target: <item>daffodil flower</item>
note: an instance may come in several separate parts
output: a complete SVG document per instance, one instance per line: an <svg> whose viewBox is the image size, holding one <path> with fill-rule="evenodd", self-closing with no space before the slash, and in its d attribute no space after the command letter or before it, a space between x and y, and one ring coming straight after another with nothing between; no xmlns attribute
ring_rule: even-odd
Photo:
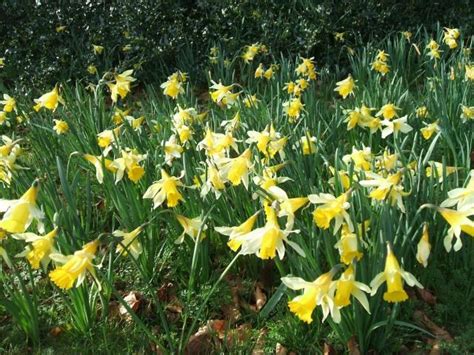
<svg viewBox="0 0 474 355"><path fill-rule="evenodd" d="M402 269L399 264L390 246L387 243L387 253L384 271L375 276L375 277L370 284L372 290L371 295L375 295L379 287L385 282L387 283L387 291L383 294L383 299L388 302L402 302L407 300L408 296L403 287L403 280L410 286L416 286L423 289L423 287L412 274Z"/></svg>
<svg viewBox="0 0 474 355"><path fill-rule="evenodd" d="M184 175L184 171L180 177L171 176L163 169L161 169L161 178L159 181L155 182L148 188L143 196L144 199L153 199L154 204L153 207L154 209L162 205L166 201L168 208L176 207L180 201L184 201L183 197L178 190L178 187L184 185L179 181Z"/></svg>
<svg viewBox="0 0 474 355"><path fill-rule="evenodd" d="M368 299L365 293L371 293L370 287L362 283L355 280L355 273L353 265L349 265L349 266L342 274L338 281L336 281L336 289L335 293L334 302L337 307L342 308L347 306L351 304L350 298L351 296L355 297L370 315L370 309Z"/></svg>
<svg viewBox="0 0 474 355"><path fill-rule="evenodd" d="M402 197L406 196L410 193L403 191L403 186L401 185L402 177L403 176L401 171L394 174L390 174L386 177L381 176L375 173L367 172L366 175L372 179L359 181L360 185L366 187L370 187L375 188L370 192L369 197L375 200L379 201L383 201L389 198L392 205L396 205L404 214L405 210Z"/></svg>
<svg viewBox="0 0 474 355"><path fill-rule="evenodd" d="M423 137L425 140L429 140L435 132L436 133L440 131L440 126L438 125L438 121L437 121L430 124L428 124L424 127L420 129L420 133L421 132Z"/></svg>
<svg viewBox="0 0 474 355"><path fill-rule="evenodd" d="M206 224L205 225L200 217L192 218L188 218L182 215L177 214L176 217L179 223L183 229L183 233L179 236L175 242L176 244L180 244L184 242L185 235L187 235L193 239L195 239L199 236L200 240L203 240L206 236L205 232L208 228Z"/></svg>
<svg viewBox="0 0 474 355"><path fill-rule="evenodd" d="M426 207L430 207L435 209L447 221L450 226L446 235L443 241L446 251L450 252L452 248L456 251L459 251L462 247L461 232L464 232L474 238L474 221L473 221L467 217L474 216L474 206L467 206L460 210L454 210L442 207L439 207L428 204ZM453 239L456 238L456 240L453 247Z"/></svg>
<svg viewBox="0 0 474 355"><path fill-rule="evenodd" d="M383 105L380 110L376 114L377 117L381 117L380 116L387 120L390 120L397 116L397 110L399 110L399 108L394 105L395 104L389 103L384 105Z"/></svg>
<svg viewBox="0 0 474 355"><path fill-rule="evenodd" d="M351 154L344 155L342 159L347 164L352 161L356 170L362 170L367 171L371 169L371 162L373 158L370 147L363 147L363 149L359 150L353 146Z"/></svg>
<svg viewBox="0 0 474 355"><path fill-rule="evenodd" d="M426 268L428 264L428 259L430 254L431 246L430 242L429 241L429 232L427 223L425 223L423 227L422 237L421 237L419 242L417 245L417 250L416 257L417 261L421 264Z"/></svg>
<svg viewBox="0 0 474 355"><path fill-rule="evenodd" d="M247 234L251 232L256 221L258 216L259 212L257 212L254 214L241 224L239 226L231 227L215 227L215 231L225 236L229 236L229 240L227 244L232 251L236 252L242 245L243 241L236 239L243 235Z"/></svg>
<svg viewBox="0 0 474 355"><path fill-rule="evenodd" d="M235 158L225 158L217 160L216 161L218 168L224 179L228 180L235 186L239 186L242 182L246 189L248 189L249 177L249 173L253 166L251 150L247 148L241 155Z"/></svg>
<svg viewBox="0 0 474 355"><path fill-rule="evenodd" d="M27 233L16 234L12 236L16 239L24 240L28 244L23 252L16 255L18 257L26 257L28 261L33 269L37 269L42 265L45 270L50 262L50 255L53 251L54 240L58 233L58 228L54 228L53 230L48 233L44 235L38 235L29 232Z"/></svg>
<svg viewBox="0 0 474 355"><path fill-rule="evenodd" d="M457 210L463 210L470 207L470 206L474 207L474 170L471 170L470 174L470 179L466 187L462 188L456 188L452 190L448 191L448 198L441 203L440 207L445 207L449 208L457 205Z"/></svg>
<svg viewBox="0 0 474 355"><path fill-rule="evenodd" d="M16 100L12 97L7 94L3 94L3 96L4 100L0 100L0 104L4 105L3 110L4 112L9 113L13 111L16 111Z"/></svg>
<svg viewBox="0 0 474 355"><path fill-rule="evenodd" d="M96 178L100 185L101 184L103 183L104 176L103 165L109 171L113 173L117 172L116 171L116 168L112 166L112 160L106 158L102 156L95 156L88 154L84 154L84 159L90 163L93 164L96 170Z"/></svg>
<svg viewBox="0 0 474 355"><path fill-rule="evenodd" d="M351 75L350 75L345 79L336 83L336 88L333 90L338 92L340 96L344 99L346 99L348 95L353 95L354 88L357 86L355 86L355 82L353 79Z"/></svg>
<svg viewBox="0 0 474 355"><path fill-rule="evenodd" d="M114 237L122 238L121 242L117 245L116 249L116 253L122 256L127 256L129 252L135 260L143 252L143 248L138 238L139 234L142 232L143 228L141 225L130 232L125 232L121 230L117 230L112 233Z"/></svg>
<svg viewBox="0 0 474 355"><path fill-rule="evenodd" d="M323 313L323 322L330 313L334 323L339 323L341 319L339 308L335 304L334 296L336 287L336 283L333 278L339 268L335 267L328 272L321 275L311 283L301 278L288 276L281 279L284 284L289 288L293 290L299 290L303 289L303 294L296 297L289 301L288 304L290 311L298 316L299 319L309 324L313 322L312 315L313 311L317 306L321 306Z"/></svg>
<svg viewBox="0 0 474 355"><path fill-rule="evenodd" d="M408 123L407 125L407 116L406 116L401 117L401 118L390 121L386 119L382 121L382 125L386 127L382 129L382 138L384 139L390 135L392 134L396 137L398 136L399 132L406 134L413 130L413 126L412 128Z"/></svg>
<svg viewBox="0 0 474 355"><path fill-rule="evenodd" d="M250 232L237 236L233 239L237 243L241 243L241 249L240 253L244 255L253 254L262 259L275 259L277 252L280 259L283 259L285 252L285 246L284 242L291 246L296 252L302 256L304 256L303 250L295 243L288 240L288 235L292 233L299 233L299 230L282 230L279 225L278 220L277 213L273 207L269 205L264 205L266 222L264 227L257 228Z"/></svg>
<svg viewBox="0 0 474 355"><path fill-rule="evenodd" d="M29 227L33 220L37 220L38 230L42 233L43 227L42 220L44 216L43 212L37 207L36 201L39 188L39 181L35 180L30 188L17 200L0 200L0 212L5 212L0 222L0 240L2 235L2 231L10 233L24 233L28 227Z"/></svg>
<svg viewBox="0 0 474 355"><path fill-rule="evenodd" d="M359 251L359 244L357 235L349 230L349 228L346 224L342 224L341 237L334 247L338 249L340 257L341 262L349 266L354 260L359 260L363 257L363 253Z"/></svg>
<svg viewBox="0 0 474 355"><path fill-rule="evenodd" d="M354 230L353 224L347 211L351 206L348 201L350 197L350 191L349 191L342 194L336 198L336 197L330 194L324 193L308 195L309 201L314 204L320 204L321 206L317 207L313 213L313 219L318 227L324 229L328 229L332 220L334 219L335 223L333 232L335 235L345 221L350 231Z"/></svg>
<svg viewBox="0 0 474 355"><path fill-rule="evenodd" d="M133 81L137 80L131 76L133 74L133 70L127 70L119 74L114 75L115 82L112 82L107 84L110 90L111 94L111 98L114 103L116 103L119 95L121 99L124 99L130 91L130 86Z"/></svg>
<svg viewBox="0 0 474 355"><path fill-rule="evenodd" d="M53 90L49 92L44 94L39 98L33 101L37 104L34 106L34 110L38 112L43 107L50 110L54 112L57 108L58 107L58 103L60 103L64 105L64 101L60 95L59 96L59 91L57 86L55 86Z"/></svg>
<svg viewBox="0 0 474 355"><path fill-rule="evenodd" d="M172 166L172 164L174 159L179 159L181 156L182 151L183 153L183 148L179 143L177 139L176 135L172 134L170 137L165 143L164 146L165 158L165 162L168 166Z"/></svg>
<svg viewBox="0 0 474 355"><path fill-rule="evenodd" d="M75 282L77 288L83 283L88 272L93 276L97 283L98 282L95 276L95 270L92 262L95 256L99 243L97 239L84 245L82 249L77 251L72 255L67 256L60 254L50 254L50 257L53 261L62 265L57 267L48 274L52 282L62 289L67 290L73 287Z"/></svg>

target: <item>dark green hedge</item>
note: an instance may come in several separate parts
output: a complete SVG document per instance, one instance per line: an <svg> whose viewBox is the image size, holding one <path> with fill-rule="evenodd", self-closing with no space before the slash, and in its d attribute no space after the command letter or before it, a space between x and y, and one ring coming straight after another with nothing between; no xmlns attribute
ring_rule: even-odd
<svg viewBox="0 0 474 355"><path fill-rule="evenodd" d="M178 67L190 71L199 69L212 44L221 43L228 51L235 51L249 43L261 42L269 46L273 53L299 53L314 56L321 62L330 63L336 61L341 44L335 41L333 32L347 32L347 41L351 42L386 36L390 31L412 29L424 24L430 31L438 24L459 27L466 33L472 33L474 18L470 0L435 1L429 0L396 1L354 0L289 1L280 0L170 0L154 1L150 0L118 1L105 0L77 1L33 1L1 0L0 5L0 57L5 57L6 66L0 70L0 79L8 86L39 87L71 79L79 79L88 75L86 69L91 64L96 65L100 72L114 68L121 69L136 66L141 81L150 82L162 79L166 71ZM106 49L102 56L94 56L91 47L91 43L103 45ZM57 26L66 26L64 31L56 32ZM126 52L122 51L125 46L130 49Z"/></svg>

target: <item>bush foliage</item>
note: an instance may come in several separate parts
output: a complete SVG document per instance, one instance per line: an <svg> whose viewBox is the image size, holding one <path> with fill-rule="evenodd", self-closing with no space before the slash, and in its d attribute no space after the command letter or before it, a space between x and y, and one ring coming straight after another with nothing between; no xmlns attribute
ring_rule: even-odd
<svg viewBox="0 0 474 355"><path fill-rule="evenodd" d="M163 65L170 69L178 67L192 73L199 73L211 45L222 43L227 49L237 51L247 43L260 42L266 44L276 53L302 53L327 63L338 62L341 47L375 38L383 37L392 31L412 29L423 24L431 31L438 21L446 26L458 27L468 36L472 31L473 15L469 8L470 0L440 1L436 2L421 0L404 1L346 0L339 1L325 0L317 1L299 0L287 1L267 0L257 1L243 0L160 0L115 1L105 0L77 2L61 1L29 1L5 0L0 3L0 13L4 14L0 23L0 57L5 58L5 66L0 72L0 78L7 86L40 87L62 81L78 79L88 76L87 67L92 64L102 72L115 67L119 70L134 65L136 69L141 69L141 81L154 82L162 79L163 70L157 69ZM105 50L102 56L93 55L92 44L104 46ZM336 32L346 32L345 42L337 42L334 36Z"/></svg>

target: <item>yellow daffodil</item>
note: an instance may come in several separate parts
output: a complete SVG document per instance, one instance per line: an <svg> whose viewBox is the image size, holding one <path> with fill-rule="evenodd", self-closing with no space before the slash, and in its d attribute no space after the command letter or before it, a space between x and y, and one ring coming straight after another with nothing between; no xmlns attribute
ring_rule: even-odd
<svg viewBox="0 0 474 355"><path fill-rule="evenodd" d="M264 205L266 220L265 226L253 230L253 231L236 236L233 240L241 245L241 249L240 253L244 255L253 254L262 259L275 259L277 252L280 259L283 259L285 252L285 242L293 248L300 254L305 254L296 243L289 241L287 237L290 234L300 232L295 230L282 230L279 225L278 220L277 213L273 207L269 205Z"/></svg>
<svg viewBox="0 0 474 355"><path fill-rule="evenodd" d="M217 83L213 81L212 82L213 85L209 88L212 90L215 90L210 93L212 101L216 103L222 107L233 106L236 102L240 93L232 93L232 89L235 84L224 86L221 82Z"/></svg>
<svg viewBox="0 0 474 355"><path fill-rule="evenodd" d="M342 227L340 240L335 244L335 248L337 248L339 252L341 262L347 265L349 265L355 260L359 261L362 257L363 253L359 251L359 244L358 239L356 234L350 231L348 226L345 224L343 224Z"/></svg>
<svg viewBox="0 0 474 355"><path fill-rule="evenodd" d="M383 118L387 120L391 120L393 118L398 116L396 111L400 109L394 105L395 104L389 103L382 106L379 112L376 113L377 118L378 117L383 116Z"/></svg>
<svg viewBox="0 0 474 355"><path fill-rule="evenodd" d="M205 232L207 229L207 225L203 223L200 217L193 218L191 219L186 217L182 215L176 215L177 220L183 229L183 233L179 236L175 242L177 244L181 244L184 240L186 234L193 239L195 239L199 236L200 240L203 240L206 236Z"/></svg>
<svg viewBox="0 0 474 355"><path fill-rule="evenodd" d="M474 169L469 173L470 179L466 187L458 188L448 191L448 198L441 203L440 207L452 207L456 205L458 210L464 210L474 206Z"/></svg>
<svg viewBox="0 0 474 355"><path fill-rule="evenodd" d="M369 197L378 201L382 201L389 199L392 205L392 206L397 205L399 209L403 212L405 212L405 208L403 202L402 197L407 196L409 193L403 191L403 187L401 184L403 175L401 171L393 174L389 174L386 178L377 174L369 172L366 173L366 176L372 178L369 180L365 180L359 181L359 184L365 187L370 187L375 188L370 192Z"/></svg>
<svg viewBox="0 0 474 355"><path fill-rule="evenodd" d="M33 221L36 220L38 225L38 229L41 233L43 227L41 220L44 216L43 212L37 207L36 201L39 188L39 181L35 180L30 188L17 200L0 200L0 212L4 212L3 216L0 222L0 238L5 232L12 233L24 233Z"/></svg>
<svg viewBox="0 0 474 355"><path fill-rule="evenodd" d="M474 81L474 64L466 64L465 67L465 80L468 81Z"/></svg>
<svg viewBox="0 0 474 355"><path fill-rule="evenodd" d="M462 112L461 117L462 121L465 122L469 120L474 120L474 106L469 107L467 106L461 105Z"/></svg>
<svg viewBox="0 0 474 355"><path fill-rule="evenodd" d="M367 171L371 169L371 162L373 158L370 147L363 147L363 149L359 150L354 147L352 149L352 153L347 155L343 156L343 160L346 164L353 163L356 170L362 170Z"/></svg>
<svg viewBox="0 0 474 355"><path fill-rule="evenodd" d="M413 126L412 128L408 123L407 125L407 116L406 116L401 117L401 118L390 121L386 119L382 121L382 125L386 127L382 129L382 138L384 139L390 135L392 134L396 137L398 136L399 132L406 134L413 130Z"/></svg>
<svg viewBox="0 0 474 355"><path fill-rule="evenodd" d="M383 75L387 74L390 70L390 66L387 63L387 62L380 60L374 60L376 61L372 62L371 66L373 70L382 74Z"/></svg>
<svg viewBox="0 0 474 355"><path fill-rule="evenodd" d="M103 166L108 170L113 173L115 173L117 169L112 166L112 160L104 158L105 157L99 156L95 156L88 154L84 154L84 159L90 163L93 164L96 170L96 176L97 180L101 185L103 182L104 175Z"/></svg>
<svg viewBox="0 0 474 355"><path fill-rule="evenodd" d="M53 128L57 135L59 135L66 134L69 130L69 126L67 122L63 120L58 120L54 119L55 124Z"/></svg>
<svg viewBox="0 0 474 355"><path fill-rule="evenodd" d="M0 104L4 106L3 109L4 112L9 113L13 111L16 111L16 100L12 97L7 94L3 94L3 100L0 100Z"/></svg>
<svg viewBox="0 0 474 355"><path fill-rule="evenodd" d="M427 48L430 50L428 54L428 56L432 59L440 59L440 55L439 44L435 41L432 39L428 44L426 47Z"/></svg>
<svg viewBox="0 0 474 355"><path fill-rule="evenodd" d="M219 198L222 192L225 188L225 183L221 175L218 170L215 166L213 162L207 160L207 169L206 173L202 177L203 183L201 187L201 197L205 197L211 190L214 191L216 198Z"/></svg>
<svg viewBox="0 0 474 355"><path fill-rule="evenodd" d="M423 119L427 117L428 115L428 110L426 106L421 106L416 109L416 116L421 119Z"/></svg>
<svg viewBox="0 0 474 355"><path fill-rule="evenodd" d="M123 100L131 90L130 86L132 82L136 81L136 79L132 77L133 70L127 70L119 74L115 74L114 77L115 81L107 84L111 92L111 98L114 103L116 103L118 99L118 95Z"/></svg>
<svg viewBox="0 0 474 355"><path fill-rule="evenodd" d="M207 155L224 164L230 161L228 158L224 158L231 148L236 152L238 152L238 147L234 138L233 137L231 132L227 132L226 134L216 133L207 128L205 136L197 145L198 150L204 149Z"/></svg>
<svg viewBox="0 0 474 355"><path fill-rule="evenodd" d="M168 80L160 85L160 86L163 90L163 94L168 96L174 99L176 99L179 95L184 93L183 83L185 82L187 76L183 76L181 72L177 72L168 77Z"/></svg>
<svg viewBox="0 0 474 355"><path fill-rule="evenodd" d="M351 219L347 211L351 206L349 202L350 195L350 191L342 194L336 198L336 197L330 194L324 193L308 195L308 198L311 203L320 205L322 206L317 207L313 213L313 217L314 221L319 228L325 229L329 229L331 222L334 218L335 222L333 233L336 234L344 222L347 224L349 231L353 231L354 229Z"/></svg>
<svg viewBox="0 0 474 355"><path fill-rule="evenodd" d="M452 248L454 251L458 251L462 248L461 231L472 237L474 237L474 221L473 221L467 217L474 216L474 206L469 206L464 209L460 210L454 210L442 207L439 207L431 205L425 205L425 206L433 208L437 210L450 226L446 235L443 241L446 251L450 252ZM453 241L454 237L456 239L453 247Z"/></svg>
<svg viewBox="0 0 474 355"><path fill-rule="evenodd" d="M333 268L332 270L319 276L315 281L309 282L297 277L283 277L281 280L287 287L293 290L304 290L303 294L292 299L288 304L290 311L303 321L309 324L313 321L312 316L313 311L317 306L321 306L323 313L323 322L330 313L334 323L339 323L341 319L339 309L335 304L334 296L336 285L336 283L333 278L339 268Z"/></svg>
<svg viewBox="0 0 474 355"><path fill-rule="evenodd" d="M295 70L296 73L300 76L305 76L309 79L312 80L316 80L316 75L314 59L313 57L309 58L301 58L302 61Z"/></svg>
<svg viewBox="0 0 474 355"><path fill-rule="evenodd" d="M87 67L87 72L92 75L94 75L98 73L98 70L96 66L92 64Z"/></svg>
<svg viewBox="0 0 474 355"><path fill-rule="evenodd" d="M430 254L431 246L430 242L429 241L429 234L428 225L426 222L423 227L422 237L421 237L419 242L417 245L417 250L416 257L417 261L421 264L426 268L428 264L428 259Z"/></svg>
<svg viewBox="0 0 474 355"><path fill-rule="evenodd" d="M299 117L303 109L304 105L301 101L300 98L297 97L283 103L283 109L285 113L288 117L290 122L295 122Z"/></svg>
<svg viewBox="0 0 474 355"><path fill-rule="evenodd" d="M402 302L407 300L408 296L403 287L403 280L410 286L416 286L423 289L423 287L412 274L402 269L399 264L397 259L389 245L387 245L387 253L384 271L375 276L370 285L372 289L371 296L375 295L379 287L385 282L387 283L387 290L384 294L383 297L385 301L393 303Z"/></svg>
<svg viewBox="0 0 474 355"><path fill-rule="evenodd" d="M455 28L446 28L445 26L443 34L443 39L446 45L448 45L450 49L453 49L457 47L457 41L455 41L459 38L460 34L460 33L459 29Z"/></svg>
<svg viewBox="0 0 474 355"><path fill-rule="evenodd" d="M334 300L335 306L342 308L350 305L351 303L350 297L352 296L356 298L368 313L370 314L370 309L368 299L365 293L371 293L370 287L362 283L355 280L355 273L353 265L349 265L347 269L343 272L341 276L336 283L336 288Z"/></svg>
<svg viewBox="0 0 474 355"><path fill-rule="evenodd" d="M257 78L262 78L264 76L265 70L262 63L260 63L255 72L255 73L254 77Z"/></svg>
<svg viewBox="0 0 474 355"><path fill-rule="evenodd" d="M250 149L246 149L241 155L235 158L226 158L216 161L220 172L222 174L223 178L231 182L235 186L240 185L242 182L246 189L248 189L249 173L253 166L252 159L252 154Z"/></svg>
<svg viewBox="0 0 474 355"><path fill-rule="evenodd" d="M52 282L62 289L67 290L73 287L75 282L77 288L83 283L88 271L95 279L95 271L92 262L95 256L99 243L97 239L84 245L82 249L77 251L72 255L65 256L61 254L50 254L50 258L57 263L62 264L49 273L49 276Z"/></svg>
<svg viewBox="0 0 474 355"><path fill-rule="evenodd" d="M99 55L103 53L104 47L100 45L98 45L92 44L93 51L95 55Z"/></svg>
<svg viewBox="0 0 474 355"><path fill-rule="evenodd" d="M130 232L125 232L121 230L117 230L112 233L114 237L122 238L121 243L117 244L116 251L119 255L126 256L130 253L134 259L138 258L143 251L142 245L139 240L138 236L142 231L143 227L140 226Z"/></svg>
<svg viewBox="0 0 474 355"><path fill-rule="evenodd" d="M179 181L183 175L179 177L170 176L164 169L161 169L161 178L159 181L155 182L148 188L143 196L144 199L153 199L154 204L153 207L154 209L162 205L166 201L168 208L172 208L177 206L180 201L184 201L183 197L178 190L178 187L184 185Z"/></svg>
<svg viewBox="0 0 474 355"><path fill-rule="evenodd" d="M408 31L405 31L401 32L405 39L410 42L412 35L413 35L412 32Z"/></svg>
<svg viewBox="0 0 474 355"><path fill-rule="evenodd" d="M438 125L438 121L437 121L430 124L428 124L424 127L420 129L421 132L423 137L425 140L429 140L435 132L436 133L440 131L440 126Z"/></svg>
<svg viewBox="0 0 474 355"><path fill-rule="evenodd" d="M346 99L348 95L354 94L353 92L356 87L355 85L355 81L353 79L351 75L350 75L345 79L336 83L336 88L333 90L338 92L340 96L344 99Z"/></svg>
<svg viewBox="0 0 474 355"><path fill-rule="evenodd" d="M445 166L441 163L432 161L429 161L429 165L426 169L426 176L428 177L432 177L438 178L438 182L442 182L444 179L444 175L445 173L446 177L456 172L458 169L457 167L449 166Z"/></svg>
<svg viewBox="0 0 474 355"><path fill-rule="evenodd" d="M111 147L112 144L115 143L116 139L119 135L121 130L120 127L118 127L112 130L105 130L97 135L97 142L99 147L105 150L105 156L110 151Z"/></svg>
<svg viewBox="0 0 474 355"><path fill-rule="evenodd" d="M255 57L261 49L261 45L258 43L254 43L254 44L247 46L246 47L244 54L243 53L242 57L245 63L249 63L249 62L254 60Z"/></svg>
<svg viewBox="0 0 474 355"><path fill-rule="evenodd" d="M249 217L248 219L238 226L232 227L215 227L216 232L226 236L229 236L229 240L227 244L232 251L236 252L241 246L243 242L236 239L238 237L247 234L251 232L256 221L258 216L259 212L258 212Z"/></svg>
<svg viewBox="0 0 474 355"><path fill-rule="evenodd" d="M316 153L317 149L317 147L315 143L317 142L317 138L313 136L311 136L309 132L306 132L306 135L300 138L299 142L303 155L310 155Z"/></svg>
<svg viewBox="0 0 474 355"><path fill-rule="evenodd" d="M55 86L53 90L49 92L44 94L39 98L33 100L36 104L33 109L37 112L43 107L50 110L54 112L57 108L58 107L58 103L60 103L64 104L64 102L62 98L59 94L59 90L57 86Z"/></svg>
<svg viewBox="0 0 474 355"><path fill-rule="evenodd" d="M121 158L114 159L110 165L110 168L114 169L116 178L114 183L117 183L122 180L125 172L127 172L127 176L132 182L137 183L143 176L145 172L144 168L138 164L146 159L146 155L138 154L134 151L128 148L121 151Z"/></svg>
<svg viewBox="0 0 474 355"><path fill-rule="evenodd" d="M183 153L183 148L179 143L176 137L174 134L170 136L170 138L165 142L164 146L165 158L165 163L171 167L174 159L179 159L181 156L182 151Z"/></svg>
<svg viewBox="0 0 474 355"><path fill-rule="evenodd" d="M257 99L256 95L248 95L243 101L244 104L247 108L256 107L260 100Z"/></svg>
<svg viewBox="0 0 474 355"><path fill-rule="evenodd" d="M33 233L29 233L15 234L13 238L23 240L28 244L23 252L17 255L19 257L26 257L28 261L33 269L39 269L41 263L44 269L46 269L50 261L50 255L53 251L54 238L56 237L58 232L58 228L54 228L53 230L48 233L44 235L37 235Z"/></svg>
<svg viewBox="0 0 474 355"><path fill-rule="evenodd" d="M249 137L245 142L249 144L252 143L256 143L258 150L268 158L273 158L278 152L282 158L284 158L283 149L287 141L287 137L282 137L281 134L275 131L273 124L271 124L266 126L263 132L249 131L247 133Z"/></svg>

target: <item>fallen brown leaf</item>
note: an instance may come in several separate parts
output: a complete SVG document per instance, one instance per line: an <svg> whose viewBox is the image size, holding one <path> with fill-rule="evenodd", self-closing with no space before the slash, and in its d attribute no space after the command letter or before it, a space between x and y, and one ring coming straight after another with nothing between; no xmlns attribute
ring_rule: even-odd
<svg viewBox="0 0 474 355"><path fill-rule="evenodd" d="M127 304L133 311L137 311L140 306L142 302L142 298L139 292L131 291L131 292L127 294L124 298L124 300ZM123 316L129 316L127 308L125 308L125 306L121 304L119 310L120 315Z"/></svg>
<svg viewBox="0 0 474 355"><path fill-rule="evenodd" d="M252 351L252 355L264 355L264 351L265 339L267 332L268 331L264 328L262 328L259 333L254 349Z"/></svg>
<svg viewBox="0 0 474 355"><path fill-rule="evenodd" d="M334 349L330 344L326 343L324 343L323 354L326 355L335 355L336 353Z"/></svg>
<svg viewBox="0 0 474 355"><path fill-rule="evenodd" d="M250 330L252 328L250 324L246 323L243 324L239 325L236 329L232 329L227 332L225 339L227 347L227 348L231 349L240 343L241 344L247 342L251 334Z"/></svg>
<svg viewBox="0 0 474 355"><path fill-rule="evenodd" d="M435 296L429 291L425 289L416 288L416 291L420 299L426 303L427 303L430 305L435 305L437 301L436 296Z"/></svg>
<svg viewBox="0 0 474 355"><path fill-rule="evenodd" d="M423 324L430 332L434 334L437 339L439 339L447 341L453 341L453 337L449 334L449 332L435 324L425 313L419 310L418 310L414 312L414 319L419 322Z"/></svg>
<svg viewBox="0 0 474 355"><path fill-rule="evenodd" d="M288 351L286 347L285 347L279 343L277 343L276 346L275 351L275 355L287 355Z"/></svg>
<svg viewBox="0 0 474 355"><path fill-rule="evenodd" d="M256 306L256 310L259 311L263 308L266 303L267 299L267 297L262 288L260 283L257 283L255 289L255 296Z"/></svg>
<svg viewBox="0 0 474 355"><path fill-rule="evenodd" d="M350 355L360 355L360 351L355 336L352 336L349 340L347 344L348 350Z"/></svg>
<svg viewBox="0 0 474 355"><path fill-rule="evenodd" d="M209 334L209 329L207 325L199 328L197 332L189 339L188 343L185 348L184 353L187 355L193 355L198 354L198 355L202 354L203 355L208 354L212 352L212 337L210 333Z"/></svg>
<svg viewBox="0 0 474 355"><path fill-rule="evenodd" d="M54 337L56 337L60 335L63 331L63 329L62 328L57 326L58 327L54 327L50 330L49 334Z"/></svg>

